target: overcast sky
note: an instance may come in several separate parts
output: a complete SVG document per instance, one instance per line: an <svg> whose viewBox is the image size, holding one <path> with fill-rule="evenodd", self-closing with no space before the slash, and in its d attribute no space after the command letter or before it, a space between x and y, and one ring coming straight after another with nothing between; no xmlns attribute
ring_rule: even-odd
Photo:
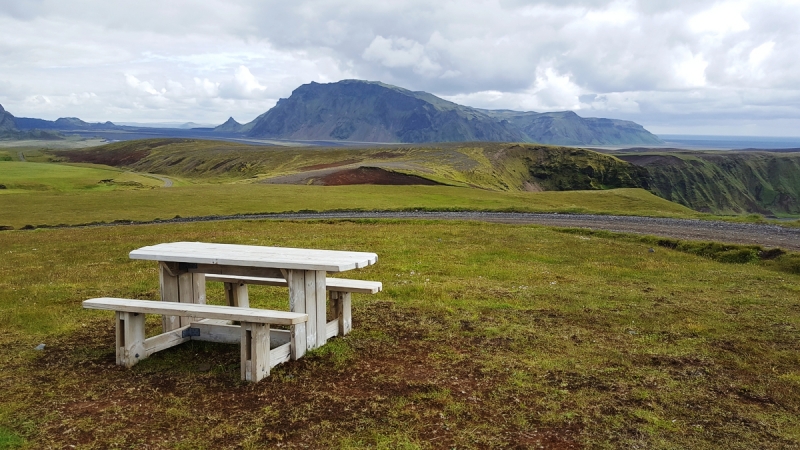
<svg viewBox="0 0 800 450"><path fill-rule="evenodd" d="M485 108L542 111L573 110L585 117L607 117L634 120L656 133L800 136L800 0L718 1L692 0L617 1L595 0L402 1L346 0L284 1L160 0L116 1L110 0L0 0L0 104L16 116L52 119L73 115L88 121L143 122L173 121L221 124L230 115L242 123L254 119L301 84L354 78L381 81L414 90L423 90L462 104Z"/></svg>

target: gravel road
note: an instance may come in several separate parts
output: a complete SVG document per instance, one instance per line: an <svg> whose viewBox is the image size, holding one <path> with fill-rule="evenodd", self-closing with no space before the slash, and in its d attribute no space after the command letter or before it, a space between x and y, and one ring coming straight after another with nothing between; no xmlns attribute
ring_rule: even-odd
<svg viewBox="0 0 800 450"><path fill-rule="evenodd" d="M627 216L516 213L482 212L432 212L411 211L407 212L349 212L258 214L227 216L209 216L164 220L159 222L185 222L227 220L260 219L290 220L368 218L389 219L471 220L515 224L536 224L548 226L580 228L642 234L682 239L744 244L754 244L769 248L778 247L793 251L800 251L800 228L787 228L774 225L734 223L715 221L658 218Z"/></svg>

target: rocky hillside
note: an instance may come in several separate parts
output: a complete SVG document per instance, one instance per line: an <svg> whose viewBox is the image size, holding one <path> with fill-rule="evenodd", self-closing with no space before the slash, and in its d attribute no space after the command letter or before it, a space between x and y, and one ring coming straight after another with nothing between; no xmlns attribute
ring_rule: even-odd
<svg viewBox="0 0 800 450"><path fill-rule="evenodd" d="M336 83L324 84L314 83L303 85L296 89L288 99L282 99L269 111L255 119L248 134L252 137L266 137L290 139L363 141L368 142L405 142L409 143L463 141L525 141L525 137L519 130L507 123L495 120L478 111L436 98L431 99L410 91L381 83L347 80Z"/></svg>
<svg viewBox="0 0 800 450"><path fill-rule="evenodd" d="M600 118L583 118L571 111L545 113L483 110L489 115L498 119L508 121L523 131L532 141L549 144L568 145L615 145L619 144L656 145L663 143L658 137L652 134L635 122Z"/></svg>
<svg viewBox="0 0 800 450"><path fill-rule="evenodd" d="M25 139L46 140L60 140L64 138L61 134L55 131L37 129L29 130L21 130L18 124L20 119L15 117L0 105L0 139L17 140Z"/></svg>
<svg viewBox="0 0 800 450"><path fill-rule="evenodd" d="M676 152L667 154L616 155L621 159L646 169L649 189L658 196L684 205L699 211L723 214L756 213L769 215L778 214L800 214L800 153L748 152Z"/></svg>
<svg viewBox="0 0 800 450"><path fill-rule="evenodd" d="M0 105L0 134L5 133L17 131L17 127L16 125L14 116L8 112Z"/></svg>
<svg viewBox="0 0 800 450"><path fill-rule="evenodd" d="M484 110L458 105L425 92L415 92L382 83L357 80L346 80L327 84L311 83L297 87L289 98L279 100L276 106L249 123L238 127L236 122L231 120L218 127L219 132L237 130L251 137L303 140L333 140L407 143L489 141L500 142L531 142L562 145L660 144L661 140L636 123L609 119L583 118L572 112L546 113Z"/></svg>

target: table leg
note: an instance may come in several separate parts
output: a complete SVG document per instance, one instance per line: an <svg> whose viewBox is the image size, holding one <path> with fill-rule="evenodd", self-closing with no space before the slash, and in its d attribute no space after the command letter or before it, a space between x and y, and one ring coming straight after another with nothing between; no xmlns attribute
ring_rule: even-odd
<svg viewBox="0 0 800 450"><path fill-rule="evenodd" d="M243 283L230 283L226 282L224 285L226 300L228 306L249 308L249 298L247 285Z"/></svg>
<svg viewBox="0 0 800 450"><path fill-rule="evenodd" d="M284 273L289 289L289 294L290 312L306 313L305 292L305 272L300 270L288 270ZM297 324L292 328L291 335L291 360L297 360L305 355L307 347L307 332L308 322Z"/></svg>
<svg viewBox="0 0 800 450"><path fill-rule="evenodd" d="M206 304L205 281L205 275L201 273L192 273L178 270L178 265L173 263L159 263L159 274L161 290L161 301ZM163 332L168 332L184 326L188 325L192 322L190 317L168 316L166 315L162 317L162 324Z"/></svg>
<svg viewBox="0 0 800 450"><path fill-rule="evenodd" d="M326 343L326 271L319 271L287 270L286 273L289 290L291 311L308 314L308 321L305 325L305 345L308 350L320 347ZM296 333L300 332L303 327L295 326Z"/></svg>

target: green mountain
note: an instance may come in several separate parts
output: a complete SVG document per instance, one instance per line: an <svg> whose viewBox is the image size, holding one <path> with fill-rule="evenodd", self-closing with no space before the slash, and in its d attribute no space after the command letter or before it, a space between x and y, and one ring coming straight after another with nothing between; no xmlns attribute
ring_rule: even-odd
<svg viewBox="0 0 800 450"><path fill-rule="evenodd" d="M503 142L532 142L562 145L579 145L660 144L661 140L633 122L608 119L582 118L573 112L546 113L484 110L460 105L421 91L416 92L382 83L358 80L345 80L327 84L311 83L297 87L289 98L280 100L274 107L238 130L251 137L308 140L332 140L409 143L486 141ZM230 131L236 126L229 121L219 127L219 131Z"/></svg>
<svg viewBox="0 0 800 450"><path fill-rule="evenodd" d="M721 214L756 213L771 215L776 214L800 214L800 152L675 152L659 154L617 154L618 158L646 169L649 188L656 195L699 211Z"/></svg>

